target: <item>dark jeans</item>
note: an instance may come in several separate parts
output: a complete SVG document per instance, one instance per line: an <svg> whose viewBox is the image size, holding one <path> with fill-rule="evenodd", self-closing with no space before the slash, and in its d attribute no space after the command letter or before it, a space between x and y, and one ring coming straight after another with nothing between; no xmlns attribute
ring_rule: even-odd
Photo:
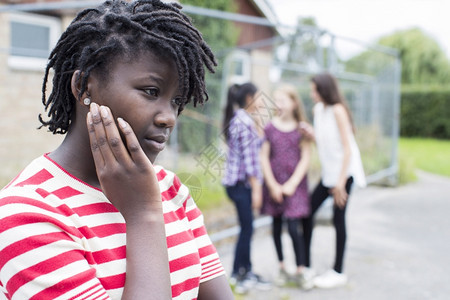
<svg viewBox="0 0 450 300"><path fill-rule="evenodd" d="M310 249L313 229L314 225L313 221L314 215L318 209L328 197L330 195L329 188L324 186L321 180L313 192L311 198L311 215L303 220L306 262L306 266L310 267ZM348 203L348 198L346 204L343 208L340 208L335 205L333 207L333 222L336 232L336 253L334 269L336 272L341 273L343 268L343 262L346 239L346 229L345 214ZM353 177L348 177L345 188L348 195L350 197L350 192L353 181Z"/></svg>
<svg viewBox="0 0 450 300"><path fill-rule="evenodd" d="M251 201L251 189L243 183L239 183L235 185L226 187L226 191L228 196L235 204L239 221L241 227L235 250L235 254L232 274L244 274L251 271L250 251L250 247L253 230L253 215Z"/></svg>

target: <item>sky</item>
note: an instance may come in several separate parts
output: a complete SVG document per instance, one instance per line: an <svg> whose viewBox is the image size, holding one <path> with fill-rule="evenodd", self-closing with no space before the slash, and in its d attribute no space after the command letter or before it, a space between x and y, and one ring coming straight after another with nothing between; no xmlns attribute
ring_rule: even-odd
<svg viewBox="0 0 450 300"><path fill-rule="evenodd" d="M435 39L450 59L450 0L269 0L282 24L296 24L297 17L314 17L319 27L325 29L338 36L353 38L366 43L373 43L379 38L399 30L408 29L414 27L419 27L428 35Z"/></svg>

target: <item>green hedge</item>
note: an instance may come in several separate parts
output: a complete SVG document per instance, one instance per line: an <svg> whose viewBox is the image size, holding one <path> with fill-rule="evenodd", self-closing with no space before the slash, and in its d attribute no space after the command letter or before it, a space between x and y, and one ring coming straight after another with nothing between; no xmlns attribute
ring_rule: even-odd
<svg viewBox="0 0 450 300"><path fill-rule="evenodd" d="M400 132L401 136L406 137L430 137L444 139L450 139L450 87L425 87L403 86L401 94L401 109Z"/></svg>

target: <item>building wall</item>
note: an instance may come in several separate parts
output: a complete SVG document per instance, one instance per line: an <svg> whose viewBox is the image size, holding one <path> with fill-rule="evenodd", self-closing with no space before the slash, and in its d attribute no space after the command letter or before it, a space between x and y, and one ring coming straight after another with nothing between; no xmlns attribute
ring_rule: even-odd
<svg viewBox="0 0 450 300"><path fill-rule="evenodd" d="M240 35L238 41L238 46L245 45L254 42L267 39L273 37L275 34L275 30L271 27L252 24L246 24L238 22L236 23L241 29ZM258 11L252 1L246 0L236 0L238 8L238 13L255 17L263 17L262 13Z"/></svg>
<svg viewBox="0 0 450 300"><path fill-rule="evenodd" d="M62 137L58 136L54 136L44 128L39 130L36 129L40 124L38 118L38 113L44 113L41 98L41 89L44 71L27 71L11 69L8 65L8 53L10 37L9 13L0 13L0 130L0 186L4 185L34 158L55 148L61 142Z"/></svg>

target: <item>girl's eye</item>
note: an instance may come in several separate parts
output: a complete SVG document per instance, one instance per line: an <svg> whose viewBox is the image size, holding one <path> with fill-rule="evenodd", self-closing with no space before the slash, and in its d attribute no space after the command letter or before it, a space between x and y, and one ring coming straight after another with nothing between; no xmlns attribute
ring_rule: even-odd
<svg viewBox="0 0 450 300"><path fill-rule="evenodd" d="M154 97L158 97L159 93L159 90L156 88L147 88L143 90L145 91L144 92L150 96Z"/></svg>

